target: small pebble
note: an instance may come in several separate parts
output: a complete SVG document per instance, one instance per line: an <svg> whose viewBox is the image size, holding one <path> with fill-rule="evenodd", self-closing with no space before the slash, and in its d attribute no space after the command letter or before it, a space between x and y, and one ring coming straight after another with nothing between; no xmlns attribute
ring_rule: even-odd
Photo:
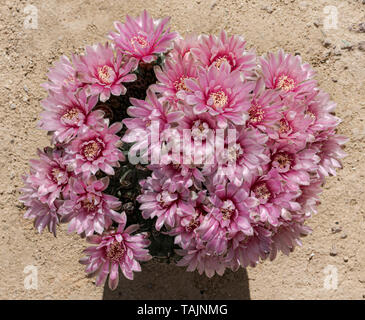
<svg viewBox="0 0 365 320"><path fill-rule="evenodd" d="M331 41L330 40L326 38L326 40L325 38L322 42L323 46L327 48L330 47L331 43Z"/></svg>
<svg viewBox="0 0 365 320"><path fill-rule="evenodd" d="M25 85L24 84L23 88L25 92L28 92L29 90L27 86Z"/></svg>
<svg viewBox="0 0 365 320"><path fill-rule="evenodd" d="M10 107L11 110L15 110L16 108L16 106L13 102L12 104L11 102Z"/></svg>
<svg viewBox="0 0 365 320"><path fill-rule="evenodd" d="M309 261L312 260L315 255L314 253L311 253L308 259Z"/></svg>
<svg viewBox="0 0 365 320"><path fill-rule="evenodd" d="M343 41L343 44L341 45L341 49L351 50L353 49L353 45L347 41Z"/></svg>
<svg viewBox="0 0 365 320"><path fill-rule="evenodd" d="M340 227L332 227L331 230L332 233L334 234L338 233L342 231L342 228Z"/></svg>
<svg viewBox="0 0 365 320"><path fill-rule="evenodd" d="M360 41L358 44L358 49L361 51L365 51L365 41Z"/></svg>
<svg viewBox="0 0 365 320"><path fill-rule="evenodd" d="M363 33L365 33L365 22L363 22L359 24L358 27L358 32Z"/></svg>
<svg viewBox="0 0 365 320"><path fill-rule="evenodd" d="M263 10L269 13L269 14L273 13L274 9L270 6L266 6L261 9Z"/></svg>
<svg viewBox="0 0 365 320"><path fill-rule="evenodd" d="M334 245L333 245L330 252L330 256L337 256L337 251Z"/></svg>
<svg viewBox="0 0 365 320"><path fill-rule="evenodd" d="M318 28L318 27L323 26L323 24L321 20L319 19L318 19L313 22L314 26Z"/></svg>
<svg viewBox="0 0 365 320"><path fill-rule="evenodd" d="M349 258L347 257L345 257L343 258L344 262L348 262L349 260Z"/></svg>
<svg viewBox="0 0 365 320"><path fill-rule="evenodd" d="M345 234L342 234L340 238L342 239L346 239L347 238L347 234L343 233Z"/></svg>
<svg viewBox="0 0 365 320"><path fill-rule="evenodd" d="M333 51L334 55L338 56L342 55L342 54L339 48L335 48Z"/></svg>

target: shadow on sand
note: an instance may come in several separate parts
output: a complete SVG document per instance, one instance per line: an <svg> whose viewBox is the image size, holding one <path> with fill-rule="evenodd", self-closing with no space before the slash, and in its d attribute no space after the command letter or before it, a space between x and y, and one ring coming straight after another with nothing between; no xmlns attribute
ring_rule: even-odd
<svg viewBox="0 0 365 320"><path fill-rule="evenodd" d="M142 272L135 273L135 277L133 281L127 280L121 275L118 287L115 291L111 291L106 283L104 287L103 300L137 300L141 299L148 300L173 300L178 299L185 300L224 299L241 300L250 300L248 277L246 270L242 269L236 272L227 271L222 277L216 275L210 279L204 275L200 276L197 272L186 272L184 268L178 267L173 264L160 263L153 260L142 266Z"/></svg>

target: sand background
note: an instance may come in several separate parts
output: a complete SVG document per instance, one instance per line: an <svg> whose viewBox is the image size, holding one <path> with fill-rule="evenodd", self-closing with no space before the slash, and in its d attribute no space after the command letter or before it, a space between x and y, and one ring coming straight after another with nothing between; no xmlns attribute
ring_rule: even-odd
<svg viewBox="0 0 365 320"><path fill-rule="evenodd" d="M203 299L208 298L261 299L365 299L365 205L364 186L365 166L364 162L365 132L365 48L365 32L359 32L358 24L365 21L365 0L334 1L296 1L207 0L195 1L168 0L160 1L149 0L119 1L63 0L8 1L0 0L0 242L0 299L121 299L158 298ZM344 169L329 179L322 195L318 214L312 218L309 224L313 229L313 234L304 239L304 244L288 257L281 255L273 262L260 263L257 267L211 279L188 273L172 265L162 265L153 261L148 263L134 281L123 280L116 292L94 286L94 280L87 278L78 262L86 243L76 235L68 235L63 225L59 230L57 238L46 232L41 235L37 234L31 222L23 219L24 210L17 201L22 174L28 171L28 161L36 154L36 148L48 145L49 140L45 133L35 128L41 109L40 102L47 94L39 85L45 81L47 69L63 54L69 55L73 52L82 52L85 45L103 41L116 20L124 20L125 14L138 15L146 7L154 17L171 16L171 29L181 32L217 33L223 28L230 34L240 34L245 37L249 48L255 47L259 55L280 48L292 53L300 53L305 61L311 63L317 72L321 88L330 93L338 105L336 114L344 120L338 131L351 139L345 148L349 156L343 161ZM24 289L24 268L30 264L38 268L38 290ZM23 10L30 4L38 10L38 29L25 29L24 21L29 13ZM338 288L329 290L324 287L326 270L337 270ZM336 10L338 20L336 29L325 29L329 13L325 10Z"/></svg>

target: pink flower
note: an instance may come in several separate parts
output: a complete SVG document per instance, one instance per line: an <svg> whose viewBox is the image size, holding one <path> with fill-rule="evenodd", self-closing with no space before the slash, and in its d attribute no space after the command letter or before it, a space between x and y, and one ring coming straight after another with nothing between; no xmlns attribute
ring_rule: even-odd
<svg viewBox="0 0 365 320"><path fill-rule="evenodd" d="M34 219L34 226L40 234L46 227L56 236L56 227L59 222L58 208L62 205L62 201L58 200L53 201L51 205L44 203L39 200L37 190L27 181L27 177L23 177L24 182L24 186L21 190L22 196L18 199L28 208L23 218L30 219Z"/></svg>
<svg viewBox="0 0 365 320"><path fill-rule="evenodd" d="M236 237L232 240L225 259L226 263L233 271L237 271L239 267L247 268L248 266L255 267L260 260L265 260L268 256L271 249L271 241L272 232L269 230L261 226L255 226L253 229L253 233L251 236L241 235L241 237Z"/></svg>
<svg viewBox="0 0 365 320"><path fill-rule="evenodd" d="M95 174L99 169L109 175L114 175L114 171L113 167L119 167L119 161L124 161L125 159L124 154L117 148L120 143L120 138L115 134L120 131L122 127L122 123L115 123L109 127L105 123L102 128L97 128L93 129L85 126L81 129L76 139L72 141L71 145L66 149L72 155L74 169L76 174L82 173L87 176L91 174Z"/></svg>
<svg viewBox="0 0 365 320"><path fill-rule="evenodd" d="M275 233L272 237L272 242L270 256L270 260L274 260L276 257L278 251L280 251L287 255L294 250L295 246L302 244L300 238L301 236L305 236L311 233L311 229L307 226L303 225L303 223L295 221L296 222L286 223L279 227Z"/></svg>
<svg viewBox="0 0 365 320"><path fill-rule="evenodd" d="M337 117L331 114L335 111L336 105L337 104L330 100L329 94L322 92L324 91L318 91L314 92L313 97L308 97L308 103L306 113L309 114L312 119L312 121L308 129L312 134L316 134L318 132L324 131L331 128L335 127L340 124L341 120Z"/></svg>
<svg viewBox="0 0 365 320"><path fill-rule="evenodd" d="M171 189L177 190L188 189L194 185L197 189L201 188L201 182L204 181L204 178L201 171L196 166L192 165L181 164L179 160L174 161L174 157L164 157L161 164L152 165L148 165L148 168L153 171L154 177L158 179L163 179L166 184L168 183L170 187L168 188ZM164 162L168 162L171 161L171 163L167 164L163 164Z"/></svg>
<svg viewBox="0 0 365 320"><path fill-rule="evenodd" d="M273 151L271 157L270 169L276 171L287 187L291 191L298 191L300 185L309 185L311 180L311 175L315 175L317 171L320 158L316 154L316 150L312 149L304 149L298 152L293 146L287 145Z"/></svg>
<svg viewBox="0 0 365 320"><path fill-rule="evenodd" d="M281 116L280 112L283 107L283 103L282 103L280 98L278 92L273 90L269 90L265 89L265 85L263 80L261 77L257 82L255 88L253 92L253 97L251 101L251 105L248 111L249 118L246 125L257 128L266 133L267 128L273 128L276 123L280 120Z"/></svg>
<svg viewBox="0 0 365 320"><path fill-rule="evenodd" d="M38 153L39 159L30 160L31 169L29 174L26 179L26 182L34 189L34 193L41 202L51 207L55 200L59 198L62 193L65 198L68 194L69 188L69 180L73 175L69 166L69 160L62 150L47 148L46 147L44 152L38 149Z"/></svg>
<svg viewBox="0 0 365 320"><path fill-rule="evenodd" d="M228 241L240 233L247 235L252 235L253 230L250 221L248 208L244 204L248 202L249 195L247 190L242 187L238 187L231 183L226 184L228 185L219 185L215 187L209 199L212 205L210 213L205 216L197 231L203 241L207 241L206 248L210 253L220 255L225 253L228 247Z"/></svg>
<svg viewBox="0 0 365 320"><path fill-rule="evenodd" d="M108 282L110 289L114 290L118 286L119 280L119 268L127 279L133 280L133 272L138 272L142 270L138 261L147 261L152 258L149 254L146 248L150 243L145 233L141 233L132 235L138 229L138 225L131 225L125 229L125 223L121 223L117 230L101 235L94 235L87 238L88 242L95 245L85 249L86 257L80 259L80 263L86 265L86 273L96 275L96 285L100 286L104 284L107 277L109 274L109 280Z"/></svg>
<svg viewBox="0 0 365 320"><path fill-rule="evenodd" d="M49 81L40 85L48 91L50 91L61 94L64 92L63 87L69 92L76 92L80 88L84 86L84 85L77 76L77 73L73 65L67 56L61 56L60 60L56 63L54 67L50 69L47 75Z"/></svg>
<svg viewBox="0 0 365 320"><path fill-rule="evenodd" d="M187 87L191 92L187 92L186 101L188 104L193 105L194 111L197 114L208 112L217 118L218 127L225 128L228 120L237 125L243 125L248 117L247 112L250 106L250 98L249 93L253 88L253 84L249 82L243 82L240 77L240 72L237 70L231 73L229 65L225 61L219 69L212 67L207 70L200 69L197 82L186 78L185 83Z"/></svg>
<svg viewBox="0 0 365 320"><path fill-rule="evenodd" d="M123 85L122 83L131 82L135 81L137 78L135 74L129 74L136 69L138 63L134 58L123 62L123 56L120 54L115 55L113 50L107 42L105 45L99 44L92 47L88 46L86 48L86 55L75 57L75 67L84 83L89 84L90 93L93 95L100 95L100 99L103 103L110 98L110 94L117 96L124 95L127 89Z"/></svg>
<svg viewBox="0 0 365 320"><path fill-rule="evenodd" d="M111 32L109 38L114 41L117 48L123 53L131 56L146 63L150 63L156 59L156 54L165 53L172 45L172 40L178 35L175 32L171 33L170 29L164 30L170 18L165 18L161 20L155 20L150 17L145 9L139 18L133 19L127 15L125 25L119 22L115 22L114 25L119 33Z"/></svg>
<svg viewBox="0 0 365 320"><path fill-rule="evenodd" d="M167 58L164 65L162 69L160 67L156 66L154 70L157 78L159 82L151 86L153 90L160 93L165 97L171 102L178 103L177 93L180 93L180 99L184 97L184 93L189 91L184 81L187 79L197 80L197 68L194 61L191 56L185 59L178 55L175 59Z"/></svg>
<svg viewBox="0 0 365 320"><path fill-rule="evenodd" d="M225 260L223 255L215 255L206 250L204 244L198 244L197 246L190 248L186 250L176 250L176 253L184 257L177 262L177 266L188 266L186 271L191 272L197 270L201 276L204 272L207 277L211 278L216 273L221 276L225 273L226 265Z"/></svg>
<svg viewBox="0 0 365 320"><path fill-rule="evenodd" d="M142 151L141 158L149 155L152 150L160 150L160 136L164 130L170 128L170 125L176 123L183 118L183 114L181 111L177 111L172 108L168 102L163 102L157 98L156 94L152 90L148 90L146 100L141 100L133 98L129 98L132 106L127 109L127 113L134 118L126 118L122 121L127 127L128 129L122 139L123 142L134 144L129 151L129 155L136 155L138 151Z"/></svg>
<svg viewBox="0 0 365 320"><path fill-rule="evenodd" d="M251 176L261 174L263 165L269 162L269 157L265 153L267 136L254 129L248 129L244 127L238 128L234 132L233 141L229 141L230 137L226 137L224 148L222 151L216 151L217 164L213 170L215 172L213 180L214 184L224 184L227 179L238 186L240 186L244 180L246 180Z"/></svg>
<svg viewBox="0 0 365 320"><path fill-rule="evenodd" d="M76 179L72 178L70 182L71 187L69 199L64 201L64 203L58 212L63 215L63 221L69 221L68 231L72 232L76 231L80 235L83 231L88 236L92 235L94 231L100 234L111 226L112 220L118 223L126 223L126 216L123 211L121 214L113 210L120 208L121 204L116 197L103 193L107 188L109 184L109 178L106 177L99 180L94 176L90 176L87 180L80 178Z"/></svg>
<svg viewBox="0 0 365 320"><path fill-rule="evenodd" d="M297 193L291 191L282 183L278 173L274 170L268 174L244 183L250 185L249 200L244 203L249 209L250 217L253 222L266 222L275 227L279 225L282 220L286 218L290 211L297 211L301 209L300 204L296 202Z"/></svg>
<svg viewBox="0 0 365 320"><path fill-rule="evenodd" d="M175 39L173 49L167 54L170 56L174 59L181 58L185 59L191 56L191 49L194 48L198 48L200 43L200 37L194 34L189 34L182 38L182 37Z"/></svg>
<svg viewBox="0 0 365 320"><path fill-rule="evenodd" d="M281 118L276 125L274 129L270 128L266 129L271 140L269 140L269 145L280 146L290 144L294 145L298 151L306 147L306 143L314 141L314 137L308 128L311 124L313 120L310 114L305 111L307 107L305 103L301 103L294 101L291 99L284 100L285 110L282 114Z"/></svg>
<svg viewBox="0 0 365 320"><path fill-rule="evenodd" d="M175 237L174 243L180 245L184 249L188 249L195 245L196 239L199 239L199 235L197 232L197 230L203 221L206 214L210 211L209 207L209 203L207 203L206 191L201 191L196 195L197 199L195 201L194 212L185 214L183 216L178 222L175 227L168 234Z"/></svg>
<svg viewBox="0 0 365 320"><path fill-rule="evenodd" d="M275 89L280 90L281 95L284 96L289 93L294 93L298 98L306 94L310 94L316 86L317 84L313 78L315 73L311 68L309 64L305 63L303 64L300 56L294 56L285 53L280 49L277 54L270 53L265 57L260 57L260 63L266 86L269 89Z"/></svg>
<svg viewBox="0 0 365 320"><path fill-rule="evenodd" d="M301 186L301 194L296 200L301 206L302 207L301 211L306 217L310 217L312 214L317 213L317 206L320 202L320 201L319 197L322 192L322 188L321 187L323 183L323 179L312 179L309 185L307 185Z"/></svg>
<svg viewBox="0 0 365 320"><path fill-rule="evenodd" d="M215 148L216 130L219 129L215 117L208 113L195 114L190 106L184 105L182 109L184 116L178 123L176 129L180 134L181 142L181 146L183 153L183 165L194 166L201 168L206 171L209 171L211 167L215 164L215 153L214 155Z"/></svg>
<svg viewBox="0 0 365 320"><path fill-rule="evenodd" d="M189 193L187 189L183 188L179 190L174 188L175 184L170 184L170 179L159 179L153 176L151 176L141 183L142 187L141 195L136 198L141 204L140 209L142 212L142 216L146 219L157 217L155 228L159 231L164 224L168 227L173 228L175 225L179 215L187 214L191 214L195 213L193 203L189 199Z"/></svg>
<svg viewBox="0 0 365 320"><path fill-rule="evenodd" d="M250 51L250 53L245 50L246 43L241 36L234 35L228 38L225 31L222 30L219 37L213 35L207 36L201 36L199 48L192 48L191 51L196 58L201 62L203 66L209 67L213 65L219 69L224 61L225 62L229 63L232 71L237 70L241 71L246 76L251 74L253 69L256 67L256 55Z"/></svg>
<svg viewBox="0 0 365 320"><path fill-rule="evenodd" d="M336 135L334 130L330 130L322 133L321 136L317 137L318 141L311 146L318 150L318 155L320 158L318 173L323 176L336 175L336 169L342 168L341 160L347 155L341 147L349 140L345 137L340 135Z"/></svg>
<svg viewBox="0 0 365 320"><path fill-rule="evenodd" d="M51 91L48 97L41 102L45 110L45 111L41 113L41 119L38 126L42 129L53 132L53 142L67 143L76 136L83 125L90 126L96 125L103 117L103 113L100 111L91 112L98 100L97 96L92 96L88 98L83 90L76 94L70 92L63 88L63 93L55 93Z"/></svg>

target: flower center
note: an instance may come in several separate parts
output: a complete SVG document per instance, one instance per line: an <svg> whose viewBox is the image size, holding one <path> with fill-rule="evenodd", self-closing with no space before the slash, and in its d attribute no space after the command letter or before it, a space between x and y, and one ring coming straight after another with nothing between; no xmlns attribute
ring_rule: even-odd
<svg viewBox="0 0 365 320"><path fill-rule="evenodd" d="M279 132L280 134L287 133L290 129L290 127L287 121L285 120L287 119L281 119L279 122Z"/></svg>
<svg viewBox="0 0 365 320"><path fill-rule="evenodd" d="M193 125L192 128L192 136L194 140L198 140L196 139L202 140L207 138L208 134L210 129L208 124L207 123L200 120L196 120Z"/></svg>
<svg viewBox="0 0 365 320"><path fill-rule="evenodd" d="M287 92L291 90L295 87L295 81L291 78L285 75L281 75L278 80L277 87Z"/></svg>
<svg viewBox="0 0 365 320"><path fill-rule="evenodd" d="M94 203L95 199L96 198L92 197L92 201L91 201L88 199L86 199L82 200L82 204L83 208L87 210L89 212L91 212L95 210L96 209L96 205Z"/></svg>
<svg viewBox="0 0 365 320"><path fill-rule="evenodd" d="M264 117L265 113L261 106L258 106L254 105L253 107L252 105L248 111L250 118L249 122L250 121L252 123L258 123L262 121Z"/></svg>
<svg viewBox="0 0 365 320"><path fill-rule="evenodd" d="M58 184L64 184L65 182L65 172L59 168L56 167L51 170L51 175L53 182L54 182Z"/></svg>
<svg viewBox="0 0 365 320"><path fill-rule="evenodd" d="M226 55L222 56L221 56L215 59L214 64L217 68L217 69L221 69L220 68L222 64L222 63L226 62L230 63L229 62Z"/></svg>
<svg viewBox="0 0 365 320"><path fill-rule="evenodd" d="M223 220L227 220L231 219L232 216L235 212L236 208L234 204L231 200L225 200L222 207L221 206L221 211Z"/></svg>
<svg viewBox="0 0 365 320"><path fill-rule="evenodd" d="M272 160L273 161L273 165L274 167L278 167L281 169L290 168L292 162L292 158L288 153L284 152L280 152L276 154L275 154Z"/></svg>
<svg viewBox="0 0 365 320"><path fill-rule="evenodd" d="M63 123L70 124L77 124L77 123L80 119L80 111L76 108L72 108L67 111L67 112L62 115L61 120Z"/></svg>
<svg viewBox="0 0 365 320"><path fill-rule="evenodd" d="M148 46L148 42L146 37L141 35L136 36L132 37L130 41L135 51L138 51L138 48L135 46L137 45L142 48L146 48Z"/></svg>
<svg viewBox="0 0 365 320"><path fill-rule="evenodd" d="M188 226L185 227L185 228L187 232L191 232L193 231L200 226L200 221L199 219L200 215L199 213L195 215L191 220Z"/></svg>
<svg viewBox="0 0 365 320"><path fill-rule="evenodd" d="M100 153L101 149L101 147L99 143L93 140L85 144L83 148L83 153L86 158L90 161L95 159Z"/></svg>
<svg viewBox="0 0 365 320"><path fill-rule="evenodd" d="M236 162L243 153L243 150L241 146L242 145L236 144L229 147L227 153L227 157L229 162Z"/></svg>
<svg viewBox="0 0 365 320"><path fill-rule="evenodd" d="M190 78L185 76L181 76L179 79L174 82L174 84L173 84L176 91L185 90L183 91L191 92L191 90L186 87L185 83L185 79L190 79Z"/></svg>
<svg viewBox="0 0 365 320"><path fill-rule="evenodd" d="M228 99L227 95L224 93L225 92L221 90L210 94L210 98L214 99L213 100L213 104L215 108L223 108L227 105Z"/></svg>
<svg viewBox="0 0 365 320"><path fill-rule="evenodd" d="M313 120L316 120L316 117L314 113L310 111L306 111L306 114L310 116Z"/></svg>
<svg viewBox="0 0 365 320"><path fill-rule="evenodd" d="M123 258L126 252L126 250L125 245L117 241L115 241L107 248L106 253L107 259L112 262L116 263L120 262Z"/></svg>
<svg viewBox="0 0 365 320"><path fill-rule="evenodd" d="M265 182L260 182L254 186L252 190L256 198L263 200L267 200L271 197L271 193L268 188Z"/></svg>
<svg viewBox="0 0 365 320"><path fill-rule="evenodd" d="M167 191L163 191L157 195L157 200L161 207L164 208L168 207L171 201L171 196L169 192Z"/></svg>
<svg viewBox="0 0 365 320"><path fill-rule="evenodd" d="M114 71L113 70L110 66L105 65L101 67L97 68L99 80L104 84L108 85L112 83L113 81L113 75Z"/></svg>

